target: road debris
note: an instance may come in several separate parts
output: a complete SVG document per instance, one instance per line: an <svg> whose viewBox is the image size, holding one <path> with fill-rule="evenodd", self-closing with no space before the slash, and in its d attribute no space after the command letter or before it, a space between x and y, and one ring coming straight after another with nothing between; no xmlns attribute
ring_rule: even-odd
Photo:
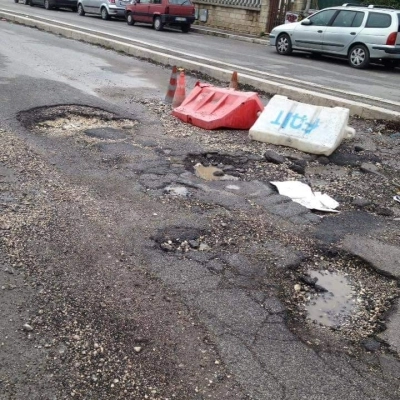
<svg viewBox="0 0 400 400"><path fill-rule="evenodd" d="M270 183L277 187L278 191L280 194L291 198L293 201L298 203L309 209L328 212L338 212L336 209L340 204L328 195L317 192L313 192L311 188L308 185L298 181L290 181L282 182L272 181Z"/></svg>

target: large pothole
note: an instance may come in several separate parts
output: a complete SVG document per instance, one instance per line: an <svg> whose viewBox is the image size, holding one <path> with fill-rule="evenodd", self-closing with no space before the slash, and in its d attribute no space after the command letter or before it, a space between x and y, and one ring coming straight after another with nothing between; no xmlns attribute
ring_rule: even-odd
<svg viewBox="0 0 400 400"><path fill-rule="evenodd" d="M303 320L311 326L340 332L347 337L355 340L377 334L385 329L385 317L387 312L392 306L394 301L400 294L397 281L378 274L362 261L356 258L346 257L335 259L321 256L312 263L308 263L299 267L296 283L292 286L291 293L286 293L288 307L295 319Z"/></svg>
<svg viewBox="0 0 400 400"><path fill-rule="evenodd" d="M36 133L57 137L80 136L89 142L108 141L118 141L125 140L127 135L126 132L133 129L137 125L137 121L129 119L123 118L113 113L97 108L87 106L73 105L58 105L60 106L45 107L37 108L22 112L18 116L19 121L28 129Z"/></svg>

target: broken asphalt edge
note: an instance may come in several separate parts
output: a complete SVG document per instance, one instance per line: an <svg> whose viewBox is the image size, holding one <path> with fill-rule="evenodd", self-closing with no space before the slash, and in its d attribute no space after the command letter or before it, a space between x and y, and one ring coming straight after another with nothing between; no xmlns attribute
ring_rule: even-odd
<svg viewBox="0 0 400 400"><path fill-rule="evenodd" d="M26 17L15 14L9 11L0 10L0 17L9 21L59 35L68 38L104 47L136 57L146 59L165 65L178 65L183 68L197 71L218 80L229 82L233 71L184 58L145 48L138 45L126 43L118 40L100 36L101 32L91 33L80 31L78 27L71 25L71 27L55 25L56 21L52 23L42 21L30 16ZM272 95L277 94L288 97L293 100L318 106L333 107L344 107L349 109L351 115L356 115L365 119L380 119L394 121L400 121L400 112L331 95L295 87L246 74L239 73L241 83L251 86ZM282 76L282 81L287 80Z"/></svg>

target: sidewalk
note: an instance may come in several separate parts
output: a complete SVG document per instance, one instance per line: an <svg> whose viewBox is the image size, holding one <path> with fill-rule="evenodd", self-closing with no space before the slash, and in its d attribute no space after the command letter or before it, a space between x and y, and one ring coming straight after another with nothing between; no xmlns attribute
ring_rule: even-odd
<svg viewBox="0 0 400 400"><path fill-rule="evenodd" d="M237 33L232 31L228 31L220 29L215 28L211 28L198 25L191 25L191 31L196 33L227 38L237 40L253 43L267 45L269 44L268 34L262 38L254 35Z"/></svg>

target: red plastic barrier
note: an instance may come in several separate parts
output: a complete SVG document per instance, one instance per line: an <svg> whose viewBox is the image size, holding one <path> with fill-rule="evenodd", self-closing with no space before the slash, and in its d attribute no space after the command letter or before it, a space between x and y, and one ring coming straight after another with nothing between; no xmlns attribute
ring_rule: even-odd
<svg viewBox="0 0 400 400"><path fill-rule="evenodd" d="M257 119L259 114L264 108L256 92L241 92L228 89L215 87L210 85L197 82L194 88L181 105L173 110L172 114L183 121L208 130L222 128L243 129L247 130L251 128Z"/></svg>

